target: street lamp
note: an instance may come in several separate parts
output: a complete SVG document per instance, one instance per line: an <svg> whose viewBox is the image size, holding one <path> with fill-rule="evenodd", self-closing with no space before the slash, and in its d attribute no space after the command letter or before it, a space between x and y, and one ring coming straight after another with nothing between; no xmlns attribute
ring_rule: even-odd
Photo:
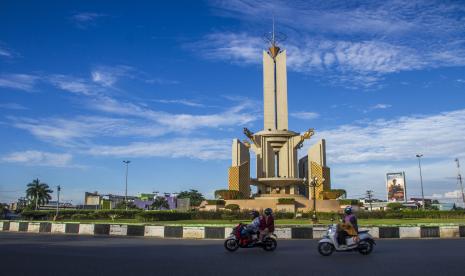
<svg viewBox="0 0 465 276"><path fill-rule="evenodd" d="M60 195L61 187L59 184L57 187L57 200L56 211L55 220L59 219L58 218L59 209L59 205Z"/></svg>
<svg viewBox="0 0 465 276"><path fill-rule="evenodd" d="M422 156L423 158L423 154L417 154L416 156L418 159L419 169L420 175L421 191L422 197L423 209L425 209L425 205L426 205L424 197L423 183L422 178L421 161Z"/></svg>
<svg viewBox="0 0 465 276"><path fill-rule="evenodd" d="M125 186L125 202L126 210L128 210L127 192L128 175L128 166L131 161L127 160L125 160L122 162L126 164L126 169Z"/></svg>
<svg viewBox="0 0 465 276"><path fill-rule="evenodd" d="M318 183L318 177L313 177L311 181L307 183L306 177L305 179L304 177L304 182L310 187L308 188L312 188L312 192L313 196L312 195L313 203L313 208L312 221L314 224L318 222L317 214L316 209L316 188L320 186L321 186L324 181L324 179L322 179L321 183Z"/></svg>

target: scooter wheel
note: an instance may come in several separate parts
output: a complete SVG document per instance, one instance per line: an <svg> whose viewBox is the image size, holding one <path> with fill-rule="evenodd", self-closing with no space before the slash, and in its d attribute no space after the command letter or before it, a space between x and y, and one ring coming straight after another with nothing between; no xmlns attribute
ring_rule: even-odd
<svg viewBox="0 0 465 276"><path fill-rule="evenodd" d="M364 240L366 241L360 241L359 243L358 250L360 254L365 255L369 255L372 251L374 246L372 242L368 241Z"/></svg>
<svg viewBox="0 0 465 276"><path fill-rule="evenodd" d="M323 243L319 243L318 248L318 252L323 256L329 256L333 253L335 249L333 245L331 243L325 242L321 242Z"/></svg>
<svg viewBox="0 0 465 276"><path fill-rule="evenodd" d="M225 249L229 251L229 252L233 252L237 250L239 248L239 244L237 240L235 239L227 239L224 243L224 245Z"/></svg>

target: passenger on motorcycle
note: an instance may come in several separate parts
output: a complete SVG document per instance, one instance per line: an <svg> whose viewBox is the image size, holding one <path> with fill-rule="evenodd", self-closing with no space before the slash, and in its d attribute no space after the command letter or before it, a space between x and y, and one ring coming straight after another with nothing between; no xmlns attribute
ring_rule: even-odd
<svg viewBox="0 0 465 276"><path fill-rule="evenodd" d="M258 232L260 224L260 216L258 211L253 211L250 213L252 217L252 222L244 227L241 233L241 235L245 235L250 236Z"/></svg>
<svg viewBox="0 0 465 276"><path fill-rule="evenodd" d="M262 241L265 236L270 233L274 233L274 218L272 214L272 209L270 208L266 208L263 215L261 216L260 217L260 222L259 229L260 233L259 237L259 241Z"/></svg>
<svg viewBox="0 0 465 276"><path fill-rule="evenodd" d="M358 234L358 225L356 216L353 214L351 206L347 206L344 210L345 215L342 223L338 225L338 236L337 238L339 245L345 245L346 243L346 238L350 236L355 236L355 238Z"/></svg>

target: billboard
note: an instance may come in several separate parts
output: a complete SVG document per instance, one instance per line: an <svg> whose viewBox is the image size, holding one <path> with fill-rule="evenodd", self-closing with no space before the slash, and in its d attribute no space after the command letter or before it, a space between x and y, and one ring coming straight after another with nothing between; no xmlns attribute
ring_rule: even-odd
<svg viewBox="0 0 465 276"><path fill-rule="evenodd" d="M404 172L401 172L397 173L387 173L386 175L387 191L387 200L390 201L406 201L406 191L405 174Z"/></svg>

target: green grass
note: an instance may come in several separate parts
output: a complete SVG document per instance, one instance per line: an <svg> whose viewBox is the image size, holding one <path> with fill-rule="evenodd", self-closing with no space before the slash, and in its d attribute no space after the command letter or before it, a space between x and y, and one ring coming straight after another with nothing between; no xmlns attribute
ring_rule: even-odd
<svg viewBox="0 0 465 276"><path fill-rule="evenodd" d="M211 225L232 226L236 225L240 222L248 223L251 221L245 220L189 220L167 221L142 222L135 219L116 219L115 221L109 220L86 220L74 221L70 220L60 221L61 222L70 223L74 222L87 223L114 224L140 224L163 225ZM389 226L400 225L438 225L442 224L461 225L465 225L465 219L431 219L424 218L420 219L359 219L359 225L364 226L380 226L385 225ZM310 219L280 219L275 221L275 225L286 226L295 226L299 225L306 226L314 225ZM333 223L329 220L320 220L317 224L327 225Z"/></svg>

